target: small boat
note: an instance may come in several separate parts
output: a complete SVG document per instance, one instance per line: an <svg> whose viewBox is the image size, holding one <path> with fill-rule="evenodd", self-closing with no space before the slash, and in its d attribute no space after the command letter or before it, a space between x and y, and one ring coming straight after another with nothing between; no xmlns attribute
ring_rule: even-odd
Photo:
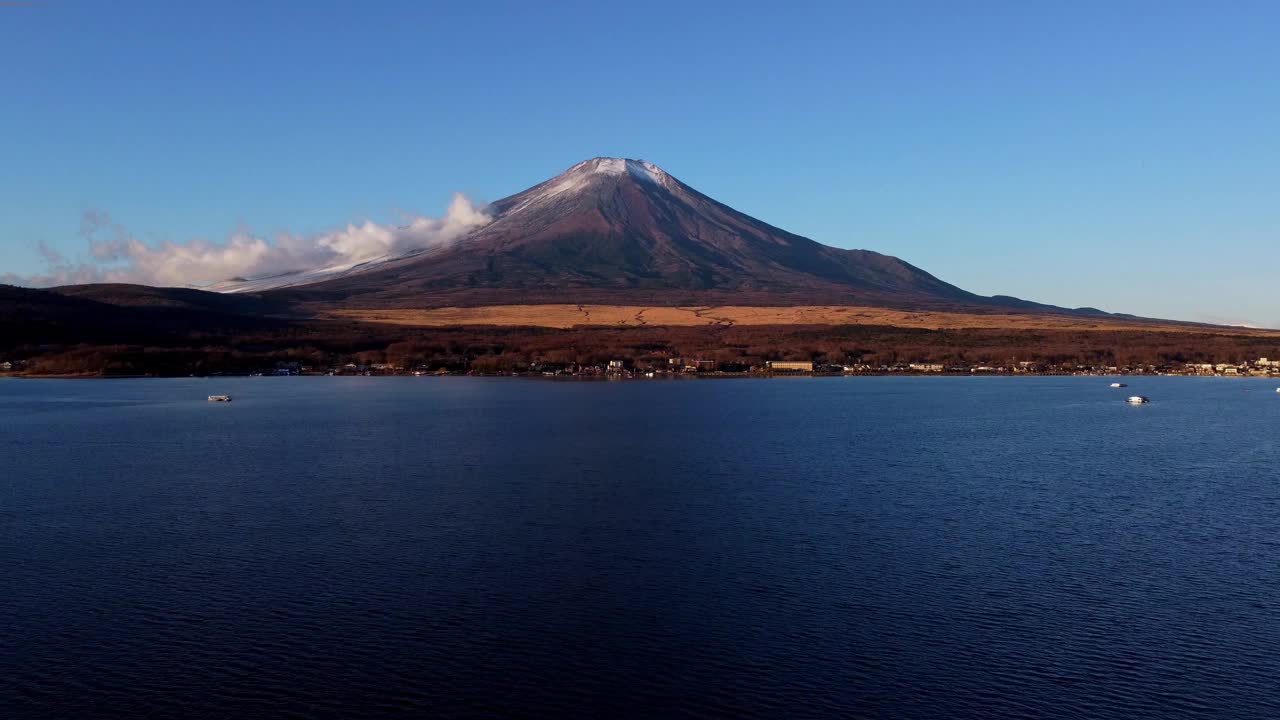
<svg viewBox="0 0 1280 720"><path fill-rule="evenodd" d="M230 395L208 395L208 402L231 402L232 399Z"/></svg>
<svg viewBox="0 0 1280 720"><path fill-rule="evenodd" d="M1122 388L1127 387L1127 384L1118 382L1114 382L1110 384L1111 389L1112 388Z"/></svg>
<svg viewBox="0 0 1280 720"><path fill-rule="evenodd" d="M1144 396L1138 396L1134 395L1127 398L1126 402L1133 404L1145 404L1150 402L1148 398Z"/></svg>

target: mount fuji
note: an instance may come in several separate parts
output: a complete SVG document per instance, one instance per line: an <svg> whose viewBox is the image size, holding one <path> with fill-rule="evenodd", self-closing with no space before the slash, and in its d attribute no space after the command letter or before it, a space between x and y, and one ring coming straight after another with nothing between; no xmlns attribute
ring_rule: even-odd
<svg viewBox="0 0 1280 720"><path fill-rule="evenodd" d="M390 308L552 303L802 305L821 304L878 306L920 310L985 309L1065 312L1060 308L1004 297L985 297L960 289L898 258L867 250L850 250L827 246L760 221L704 195L652 163L633 159L598 157L578 163L555 177L488 206L491 222L450 243L352 265L301 271L271 277L223 282L210 290L256 293L286 301L347 307Z"/></svg>

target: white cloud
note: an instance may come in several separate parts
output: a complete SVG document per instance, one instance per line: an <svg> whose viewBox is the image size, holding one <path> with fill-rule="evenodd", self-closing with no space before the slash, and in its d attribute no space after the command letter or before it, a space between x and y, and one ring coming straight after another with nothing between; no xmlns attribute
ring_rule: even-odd
<svg viewBox="0 0 1280 720"><path fill-rule="evenodd" d="M88 243L88 257L74 261L42 243L37 248L47 266L44 272L31 276L2 275L0 282L38 287L93 282L124 282L163 286L199 286L237 277L249 277L354 264L389 255L448 244L491 220L484 209L456 193L442 218L410 217L401 225L385 225L367 221L313 235L279 234L272 241L243 229L219 243L197 238L182 243L164 242L157 245L143 244L102 210L87 210L82 217L81 233Z"/></svg>

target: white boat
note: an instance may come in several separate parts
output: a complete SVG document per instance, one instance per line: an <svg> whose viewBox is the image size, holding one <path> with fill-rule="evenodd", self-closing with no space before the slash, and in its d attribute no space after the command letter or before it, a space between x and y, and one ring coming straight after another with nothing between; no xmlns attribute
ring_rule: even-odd
<svg viewBox="0 0 1280 720"><path fill-rule="evenodd" d="M1143 396L1135 396L1137 395L1128 397L1126 401L1131 404L1141 404L1150 403L1149 399Z"/></svg>
<svg viewBox="0 0 1280 720"><path fill-rule="evenodd" d="M230 402L232 399L230 395L208 395L208 402Z"/></svg>
<svg viewBox="0 0 1280 720"><path fill-rule="evenodd" d="M1122 388L1127 387L1127 384L1118 382L1114 382L1110 384L1111 389L1112 388Z"/></svg>

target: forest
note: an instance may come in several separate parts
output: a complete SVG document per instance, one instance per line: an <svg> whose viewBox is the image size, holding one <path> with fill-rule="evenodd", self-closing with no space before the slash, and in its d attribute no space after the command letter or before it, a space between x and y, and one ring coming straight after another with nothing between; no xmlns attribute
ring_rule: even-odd
<svg viewBox="0 0 1280 720"><path fill-rule="evenodd" d="M289 362L319 370L353 364L457 372L513 372L536 366L601 366L618 359L635 368L666 367L670 358L712 359L719 367L746 369L773 360L812 360L819 364L884 366L902 363L937 363L953 366L1010 366L1020 361L1064 369L1102 367L1174 367L1189 363L1233 363L1280 355L1280 338L1210 333L1122 331L1006 331L986 329L932 330L859 325L704 327L580 327L569 329L478 327L422 328L315 320L268 328L239 328L235 332L179 331L159 327L150 338L134 335L117 343L101 337L92 342L0 343L0 359L18 362L24 375L149 375L172 376L248 373Z"/></svg>

